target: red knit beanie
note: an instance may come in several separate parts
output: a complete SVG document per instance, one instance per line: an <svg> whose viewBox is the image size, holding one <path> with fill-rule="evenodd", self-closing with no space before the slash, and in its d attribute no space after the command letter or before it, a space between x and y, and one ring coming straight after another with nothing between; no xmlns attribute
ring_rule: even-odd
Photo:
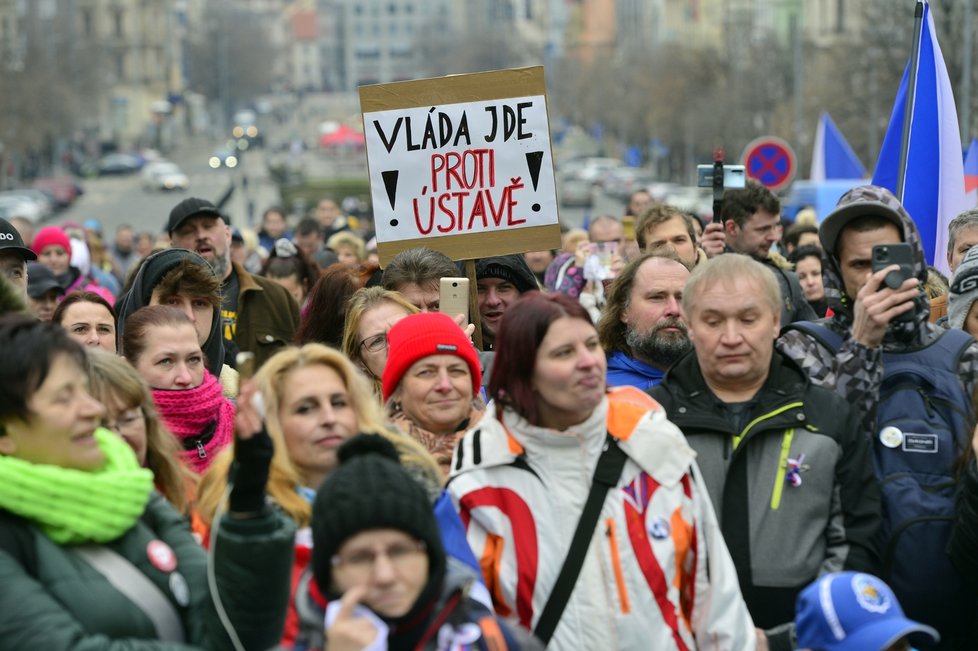
<svg viewBox="0 0 978 651"><path fill-rule="evenodd" d="M61 246L67 253L70 257L72 252L70 240L68 236L60 227L54 226L46 226L38 231L35 235L30 248L39 256L46 246L54 245Z"/></svg>
<svg viewBox="0 0 978 651"><path fill-rule="evenodd" d="M458 356L469 365L474 395L479 393L481 385L481 369L477 352L460 327L448 315L436 312L410 314L396 323L388 333L388 357L382 379L382 389L384 402L388 400L399 384L403 376L414 363L423 358L433 355L445 354Z"/></svg>

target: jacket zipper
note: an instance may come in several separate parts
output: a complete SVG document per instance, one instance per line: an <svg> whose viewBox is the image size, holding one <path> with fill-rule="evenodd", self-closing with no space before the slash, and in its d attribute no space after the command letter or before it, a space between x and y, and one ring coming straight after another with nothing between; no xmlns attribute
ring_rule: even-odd
<svg viewBox="0 0 978 651"><path fill-rule="evenodd" d="M794 432L794 428L787 428L783 437L774 486L771 499L771 507L773 511L779 509L782 493L784 479L787 467L787 461ZM739 435L735 436L733 440L733 447L735 454L741 443L746 438L752 428L764 421L768 420L795 408L803 408L803 402L797 401L782 406L772 411L757 417L746 426Z"/></svg>
<svg viewBox="0 0 978 651"><path fill-rule="evenodd" d="M615 521L613 517L606 520L606 534L608 539L610 550L612 566L616 584L621 611L624 616L630 613L630 601L624 579L617 539Z"/></svg>
<svg viewBox="0 0 978 651"><path fill-rule="evenodd" d="M740 443L748 434L753 427L763 421L772 418L785 412L791 409L804 407L803 402L797 401L798 402L789 403L775 410L756 418L748 424L740 434L735 436L733 442L733 447L735 452Z"/></svg>
<svg viewBox="0 0 978 651"><path fill-rule="evenodd" d="M794 428L788 428L784 432L776 475L770 505L772 510L778 510L780 505L784 485L791 445L794 433Z"/></svg>

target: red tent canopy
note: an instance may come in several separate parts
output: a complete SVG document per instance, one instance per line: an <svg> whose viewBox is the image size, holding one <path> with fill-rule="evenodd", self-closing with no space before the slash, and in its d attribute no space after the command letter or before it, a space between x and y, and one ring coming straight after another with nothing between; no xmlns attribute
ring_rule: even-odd
<svg viewBox="0 0 978 651"><path fill-rule="evenodd" d="M322 147L356 146L360 147L364 146L365 142L364 136L346 124L342 124L335 130L320 137L319 142Z"/></svg>

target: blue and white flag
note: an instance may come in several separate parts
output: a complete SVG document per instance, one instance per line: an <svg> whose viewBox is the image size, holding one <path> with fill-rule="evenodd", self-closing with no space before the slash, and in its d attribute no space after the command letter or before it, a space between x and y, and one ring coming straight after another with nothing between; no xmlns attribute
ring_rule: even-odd
<svg viewBox="0 0 978 651"><path fill-rule="evenodd" d="M912 82L915 88L913 100L903 196L897 195L917 225L928 261L946 273L947 227L949 222L968 207L965 191L963 164L957 116L951 85L935 31L934 21L927 2L919 2L923 7L917 73ZM885 187L895 192L898 184L901 148L908 82L912 66L911 60L907 66L895 102L873 178L873 184Z"/></svg>
<svg viewBox="0 0 978 651"><path fill-rule="evenodd" d="M964 173L965 189L969 207L973 208L978 205L978 139L973 138L969 146L964 155Z"/></svg>
<svg viewBox="0 0 978 651"><path fill-rule="evenodd" d="M865 179L868 175L866 169L827 112L822 112L817 127L813 147L810 177L811 181L820 181L842 179Z"/></svg>

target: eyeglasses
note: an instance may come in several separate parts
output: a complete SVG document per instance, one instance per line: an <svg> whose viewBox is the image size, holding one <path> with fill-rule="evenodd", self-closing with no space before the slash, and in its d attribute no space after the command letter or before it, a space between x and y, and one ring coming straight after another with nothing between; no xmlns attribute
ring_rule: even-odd
<svg viewBox="0 0 978 651"><path fill-rule="evenodd" d="M138 408L134 408L124 412L113 422L103 419L102 426L117 433L120 433L132 431L144 418L142 410Z"/></svg>
<svg viewBox="0 0 978 651"><path fill-rule="evenodd" d="M426 543L422 541L413 541L411 542L395 543L383 550L371 549L359 549L346 554L338 554L332 557L331 563L334 568L342 568L351 573L362 576L368 575L374 570L378 558L383 556L398 570L403 569L419 559L426 551Z"/></svg>
<svg viewBox="0 0 978 651"><path fill-rule="evenodd" d="M377 353L387 349L388 347L387 333L382 333L365 338L358 345L363 348L366 352L373 353Z"/></svg>

